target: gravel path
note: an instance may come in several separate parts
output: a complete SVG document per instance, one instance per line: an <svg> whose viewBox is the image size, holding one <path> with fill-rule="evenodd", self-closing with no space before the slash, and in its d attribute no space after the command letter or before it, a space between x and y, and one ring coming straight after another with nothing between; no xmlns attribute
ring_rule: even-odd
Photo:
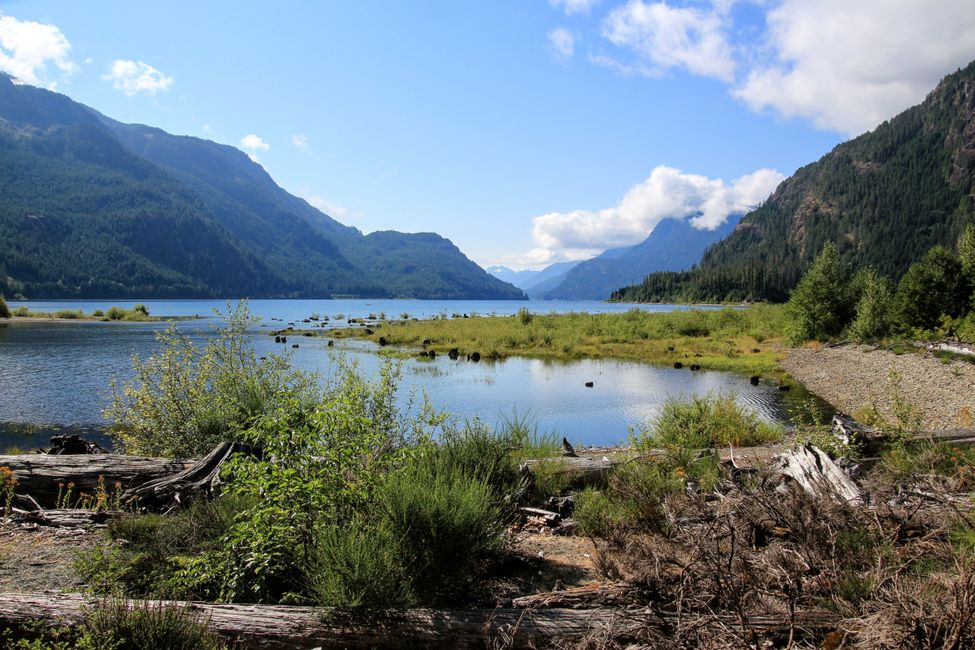
<svg viewBox="0 0 975 650"><path fill-rule="evenodd" d="M842 411L852 415L863 409L874 407L885 417L892 418L891 395L896 393L923 413L923 429L972 428L975 424L975 364L963 361L944 362L932 356L909 353L900 355L866 346L846 345L841 347L816 349L804 348L791 350L782 365L795 379ZM891 370L900 376L899 388L895 388L896 381L892 381Z"/></svg>

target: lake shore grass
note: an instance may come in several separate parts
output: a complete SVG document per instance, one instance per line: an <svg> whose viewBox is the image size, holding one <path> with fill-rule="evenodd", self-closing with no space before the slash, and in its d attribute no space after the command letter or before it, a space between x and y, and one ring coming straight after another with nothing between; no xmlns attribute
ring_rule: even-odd
<svg viewBox="0 0 975 650"><path fill-rule="evenodd" d="M87 313L80 309L62 309L54 311L42 311L32 310L23 305L10 310L10 316L3 322L47 322L51 321L104 322L163 322L179 320L192 320L202 318L198 316L156 316L150 315L149 310L142 305L137 305L130 309L113 306L106 310L97 310Z"/></svg>
<svg viewBox="0 0 975 650"><path fill-rule="evenodd" d="M621 313L593 314L586 313L536 314L524 309L512 316L480 316L446 319L383 321L364 327L352 327L325 331L310 330L314 335L335 338L362 338L395 347L413 347L444 354L455 348L462 357L477 352L484 359L501 359L512 356L571 361L585 358L630 360L661 365L698 365L705 370L718 370L749 374L786 376L778 364L785 355L782 332L785 316L782 306L762 304L744 308L702 309L668 312L648 312L636 309ZM304 329L289 333L302 334Z"/></svg>

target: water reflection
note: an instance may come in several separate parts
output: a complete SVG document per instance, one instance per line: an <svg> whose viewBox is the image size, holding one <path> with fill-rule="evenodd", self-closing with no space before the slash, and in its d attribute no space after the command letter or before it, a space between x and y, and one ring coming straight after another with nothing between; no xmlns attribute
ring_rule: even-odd
<svg viewBox="0 0 975 650"><path fill-rule="evenodd" d="M433 360L404 359L400 404L406 406L411 392L424 393L435 407L464 419L477 417L494 424L515 413L533 415L542 431L553 431L585 444L609 445L625 441L630 429L647 424L670 397L708 394L734 394L737 400L769 420L788 420L788 400L797 396L780 393L773 384L750 385L747 378L721 372L698 372L609 360L561 362L514 358L476 363L439 356ZM132 377L132 355L147 356L157 349L155 335L163 324L38 322L0 327L0 422L90 426L104 423L101 413L110 400L111 380L123 381ZM272 337L255 333L253 340L258 353L286 352L298 368L319 372L325 379L335 372L340 356L356 363L365 375L376 378L381 362L368 341L339 341L331 349L324 338L299 338L299 349L275 343ZM0 430L0 444L24 443L22 433ZM180 323L179 328L192 332L202 327L199 322Z"/></svg>

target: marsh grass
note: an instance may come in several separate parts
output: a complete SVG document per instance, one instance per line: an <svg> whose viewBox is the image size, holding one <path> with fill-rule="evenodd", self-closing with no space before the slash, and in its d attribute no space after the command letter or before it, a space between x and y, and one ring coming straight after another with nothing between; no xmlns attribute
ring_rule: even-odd
<svg viewBox="0 0 975 650"><path fill-rule="evenodd" d="M142 304L137 304L131 309L113 306L105 312L99 309L93 310L89 315L80 309L62 309L51 312L32 310L22 304L10 312L13 317L22 318L35 318L69 320L125 321L126 322L153 322L172 319L151 316L147 307Z"/></svg>
<svg viewBox="0 0 975 650"><path fill-rule="evenodd" d="M371 336L359 329L338 330L329 334L338 337L366 337L377 342L382 336L390 345L419 347L426 338L431 342L425 347L442 354L456 347L462 356L477 351L486 359L518 356L562 360L589 358L612 358L670 365L676 362L700 364L703 369L724 370L755 374L782 374L776 367L781 354L779 349L785 318L782 306L756 305L741 309L688 310L669 312L647 312L636 309L621 313L601 314L576 313L562 314L534 314L524 308L515 315L381 323Z"/></svg>
<svg viewBox="0 0 975 650"><path fill-rule="evenodd" d="M739 447L759 445L778 441L784 436L784 430L781 425L762 421L756 413L740 406L729 396L692 397L688 400L669 400L664 404L661 412L654 421L649 433L642 433L633 440L639 448L696 449L729 446Z"/></svg>

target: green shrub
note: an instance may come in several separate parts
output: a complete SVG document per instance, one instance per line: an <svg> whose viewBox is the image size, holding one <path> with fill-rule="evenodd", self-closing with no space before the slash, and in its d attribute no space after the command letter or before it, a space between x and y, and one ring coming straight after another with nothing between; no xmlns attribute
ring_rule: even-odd
<svg viewBox="0 0 975 650"><path fill-rule="evenodd" d="M576 494L576 505L573 516L579 525L581 534L595 537L608 538L617 530L625 525L629 519L629 514L624 507L610 499L606 493L591 487L588 487Z"/></svg>
<svg viewBox="0 0 975 650"><path fill-rule="evenodd" d="M26 306L22 305L17 307L13 310L13 315L19 317L29 317L31 314L29 310Z"/></svg>
<svg viewBox="0 0 975 650"><path fill-rule="evenodd" d="M79 309L78 310L62 309L54 312L54 317L60 319L80 319L84 317L83 311Z"/></svg>
<svg viewBox="0 0 975 650"><path fill-rule="evenodd" d="M253 499L254 505L240 514L215 551L192 559L182 573L186 585L210 597L230 601L272 602L303 600L308 589L306 576L314 561L314 539L323 525L342 524L369 509L388 471L405 463L409 448L417 439L430 440L428 411L413 416L397 413L395 401L399 369L388 362L381 367L379 381L369 382L359 376L354 365L343 364L319 403L295 398L255 420L254 426L242 432L245 441L263 448L264 458L245 456L234 458L225 470L235 477L226 488L229 493Z"/></svg>
<svg viewBox="0 0 975 650"><path fill-rule="evenodd" d="M112 520L107 531L107 538L112 542L79 554L74 568L89 586L98 593L143 597L156 596L174 598L192 598L198 596L177 577L189 557L215 549L221 537L231 528L238 514L254 504L229 494L210 501L199 499L183 509L164 515L151 514L127 516ZM122 544L114 544L118 540L123 540Z"/></svg>
<svg viewBox="0 0 975 650"><path fill-rule="evenodd" d="M105 316L105 315L102 309L97 309L92 311L92 316L96 318L101 318Z"/></svg>
<svg viewBox="0 0 975 650"><path fill-rule="evenodd" d="M853 282L858 296L854 312L854 318L849 327L849 333L852 338L858 341L874 340L885 336L889 329L889 322L888 315L891 299L890 287L886 279L880 276L872 269L868 268L858 273Z"/></svg>
<svg viewBox="0 0 975 650"><path fill-rule="evenodd" d="M533 314L525 307L520 307L517 312L517 317L522 325L528 325L532 322L533 318Z"/></svg>
<svg viewBox="0 0 975 650"><path fill-rule="evenodd" d="M581 532L588 535L612 539L616 533L635 530L664 533L669 526L664 511L664 501L667 496L680 492L684 487L686 477L684 471L666 462L648 461L634 461L619 466L611 473L605 491L598 491L588 488L577 495L574 517L580 524Z"/></svg>
<svg viewBox="0 0 975 650"><path fill-rule="evenodd" d="M316 533L314 552L310 564L308 582L312 600L319 606L327 607L375 609L406 606L416 600L411 588L409 567L404 566L398 550L398 542L384 521L372 522L358 516L342 524L331 523L322 526Z"/></svg>
<svg viewBox="0 0 975 650"><path fill-rule="evenodd" d="M107 310L106 317L110 320L122 320L126 315L126 310L120 307L112 306Z"/></svg>
<svg viewBox="0 0 975 650"><path fill-rule="evenodd" d="M894 295L892 308L898 325L907 330L914 328L933 330L938 326L943 315L959 317L968 309L971 290L967 276L963 271L961 262L946 248L936 245L920 260L911 265L901 280Z"/></svg>
<svg viewBox="0 0 975 650"><path fill-rule="evenodd" d="M188 609L170 605L155 605L147 604L131 607L123 601L108 601L86 611L83 626L83 635L77 647L87 650L142 650L148 648L164 648L168 650L216 650L225 647L215 634L209 631L205 621L197 614Z"/></svg>
<svg viewBox="0 0 975 650"><path fill-rule="evenodd" d="M377 499L392 538L396 540L400 564L409 572L413 592L420 603L432 605L450 603L466 595L488 559L501 548L502 534L500 512L490 486L483 480L466 476L455 469L439 472L423 465L408 465L401 470L391 473L380 490Z"/></svg>
<svg viewBox="0 0 975 650"><path fill-rule="evenodd" d="M516 490L519 480L518 469L512 455L517 449L517 442L503 430L493 433L482 424L476 421L467 423L461 428L446 427L436 442L429 441L419 446L414 455L414 463L425 466L436 472L443 473L456 472L464 476L483 481L490 486L495 496L500 499Z"/></svg>
<svg viewBox="0 0 975 650"><path fill-rule="evenodd" d="M314 376L293 369L287 357L270 354L259 359L246 332L257 321L250 317L246 301L241 301L236 308L229 308L222 328L205 335L202 346L173 326L156 335L161 349L147 359L133 358L135 378L121 386L114 383L112 403L104 412L118 448L127 453L155 456L193 457L203 455L224 440L241 438L243 430L258 416L269 413L291 399L309 399L315 386Z"/></svg>
<svg viewBox="0 0 975 650"><path fill-rule="evenodd" d="M634 440L637 446L643 448L676 448L699 449L716 446L749 446L777 441L783 436L784 430L780 425L761 421L757 414L738 405L732 397L707 396L693 398L689 400L669 400L663 405L661 413L653 422L652 431L649 435L643 432Z"/></svg>
<svg viewBox="0 0 975 650"><path fill-rule="evenodd" d="M0 294L0 318L11 318L11 312L2 294Z"/></svg>

